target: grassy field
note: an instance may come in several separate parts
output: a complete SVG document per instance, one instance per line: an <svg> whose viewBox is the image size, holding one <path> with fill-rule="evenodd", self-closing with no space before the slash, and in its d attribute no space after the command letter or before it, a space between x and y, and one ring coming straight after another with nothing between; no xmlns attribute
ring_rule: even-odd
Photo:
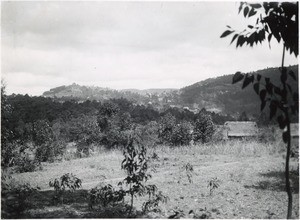
<svg viewBox="0 0 300 220"><path fill-rule="evenodd" d="M221 143L179 147L173 148L166 146L160 146L148 151L149 155L157 154L159 158L151 160L150 167L155 168L156 172L152 172L152 178L147 183L155 184L162 193L169 197L168 203L160 205L161 212L152 212L138 215L135 217L167 218L175 213L179 216L186 218L205 216L211 218L286 218L287 204L287 196L285 191L284 168L284 156L281 144L262 144L255 141L230 141ZM30 204L21 217L30 218L90 218L105 217L98 211L89 209L87 191L101 183L109 183L115 186L127 175L121 170L122 152L117 150L108 151L102 150L99 154L92 157L54 163L45 163L42 170L30 173L14 174L13 176L18 182L29 183L33 186L38 186L42 189L30 198ZM49 181L59 177L66 173L73 173L83 181L82 188L74 193L68 196L63 205L54 205L51 199L55 191L49 187ZM299 218L299 177L295 172L298 168L297 159L291 159L291 181L293 189L293 218ZM214 178L219 178L220 185L211 195L207 183ZM188 163L193 167L192 177L190 182L183 167ZM147 199L143 197L137 197L134 204L137 211L141 210L142 203ZM111 217L127 217L114 215L115 210L111 210Z"/></svg>

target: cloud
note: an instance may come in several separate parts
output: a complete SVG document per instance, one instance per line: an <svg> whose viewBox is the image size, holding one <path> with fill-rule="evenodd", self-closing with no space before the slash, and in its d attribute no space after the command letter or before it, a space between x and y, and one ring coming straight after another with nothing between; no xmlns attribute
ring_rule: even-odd
<svg viewBox="0 0 300 220"><path fill-rule="evenodd" d="M210 77L227 74L231 74L238 70L245 71L252 71L262 68L280 65L282 47L273 43L271 51L267 44L253 48L248 47L236 49L233 45L229 45L231 39L219 39L227 24L240 29L249 22L237 14L238 4L231 2L102 2L63 2L42 1L37 2L3 2L1 19L2 29L2 72L7 81L9 90L16 93L26 93L39 95L53 87L75 82L79 84L90 84L115 88L156 88L160 87L179 88ZM287 64L297 63L297 59L287 56Z"/></svg>

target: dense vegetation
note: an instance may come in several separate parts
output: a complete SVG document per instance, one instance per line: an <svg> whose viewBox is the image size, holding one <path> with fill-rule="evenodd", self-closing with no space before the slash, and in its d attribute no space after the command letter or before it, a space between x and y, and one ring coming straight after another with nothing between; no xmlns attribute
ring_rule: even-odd
<svg viewBox="0 0 300 220"><path fill-rule="evenodd" d="M211 141L212 137L216 130L216 125L223 125L225 121L240 120L240 121L255 120L262 126L270 123L266 112L256 115L251 115L246 109L253 108L257 101L253 94L253 103L251 89L241 91L232 86L227 85L227 80L230 81L231 76L225 76L214 79L209 79L200 83L181 89L180 94L173 90L169 93L163 92L156 95L149 95L147 101L152 101L146 104L140 103L131 97L131 101L122 97L99 101L95 100L85 100L66 98L33 97L26 95L5 95L5 89L2 85L1 102L1 108L2 118L1 123L2 165L6 167L11 166L20 167L19 172L31 171L40 166L41 162L63 159L66 152L66 145L71 142L75 144L77 157L87 156L94 151L95 146L103 146L109 149L119 147L124 147L131 132L135 130L141 135L148 146L154 146L158 144L164 144L176 146L181 145L187 145L193 142L199 142L203 143ZM235 111L230 114L217 113L208 111L204 108L197 112L181 107L194 102L209 104L208 93L217 102L229 109L235 106ZM263 75L268 76L274 72L274 68L260 71ZM71 87L62 86L53 90L63 92ZM183 105L170 105L169 99L178 103L183 102ZM290 82L293 88L299 88L297 84ZM298 66L293 66L294 71L298 74ZM298 121L295 116L292 121ZM248 97L246 102L244 96Z"/></svg>
<svg viewBox="0 0 300 220"><path fill-rule="evenodd" d="M86 156L91 153L93 145L104 146L108 149L118 147L122 147L126 145L128 136L132 130L137 130L144 138L148 145L154 145L162 143L172 145L188 145L192 140L197 141L207 142L213 133L213 128L214 124L222 124L225 120L232 119L228 116L224 116L217 114L211 114L204 109L199 114L195 114L188 110L184 110L176 108L170 108L160 111L156 110L151 106L137 105L123 98L117 99L112 99L104 102L90 101L80 102L72 100L59 102L49 98L39 97L31 97L27 95L13 95L7 96L3 89L2 110L2 166L9 166L26 164L26 166L21 166L20 172L30 171L36 168L41 162L50 161L57 159L61 159L65 152L67 143L75 142L79 156ZM209 123L209 127L198 122L205 116ZM199 125L204 132L192 135L193 129L200 130ZM208 136L208 139L200 137L203 135Z"/></svg>

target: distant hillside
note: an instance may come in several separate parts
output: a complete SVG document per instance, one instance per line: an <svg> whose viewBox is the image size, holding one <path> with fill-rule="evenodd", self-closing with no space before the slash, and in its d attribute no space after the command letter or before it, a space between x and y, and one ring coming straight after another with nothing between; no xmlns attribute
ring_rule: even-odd
<svg viewBox="0 0 300 220"><path fill-rule="evenodd" d="M156 108L161 109L169 106L182 108L187 107L194 110L195 112L203 108L218 113L234 115L236 116L244 111L249 115L256 115L260 114L259 106L260 104L259 98L253 90L252 85L243 90L241 88L241 82L237 84L232 85L232 79L233 75L225 75L216 78L212 78L190 85L179 90L175 89L149 89L141 90L135 89L115 90L106 88L91 86L82 86L75 84L67 86L62 86L54 88L49 91L43 93L43 96L53 98L64 100L72 99L84 101L88 99L100 101L117 98L125 98L133 102L140 104L151 104ZM280 84L280 73L278 68L268 68L254 72L254 74L260 74L265 77L269 77L273 83ZM298 82L288 79L290 84L295 91L298 90ZM298 78L298 65L288 67L295 72Z"/></svg>
<svg viewBox="0 0 300 220"><path fill-rule="evenodd" d="M74 84L65 86L65 85L50 89L49 91L44 92L42 96L60 100L64 101L72 99L79 101L92 100L101 101L110 99L125 98L133 102L141 104L146 104L150 102L159 105L160 97L173 91L178 91L174 89L147 89L143 90L133 89L120 90L120 91L107 88L100 87L94 86L83 86L73 83Z"/></svg>
<svg viewBox="0 0 300 220"><path fill-rule="evenodd" d="M250 114L259 114L260 101L250 84L246 89L241 90L241 86L242 82L232 85L232 79L233 75L226 75L215 78L205 80L180 89L179 94L181 104L198 108L199 109L203 108L210 109L224 113L231 114L240 113L244 111ZM269 68L253 72L255 74L260 74L265 77L269 77L274 84L280 84L280 73L278 68ZM295 92L298 90L298 82L289 79L288 83L289 82ZM295 72L298 79L298 65L288 67Z"/></svg>
<svg viewBox="0 0 300 220"><path fill-rule="evenodd" d="M99 98L99 96L105 99L107 95L111 96L117 91L115 91L111 89L99 87L81 86L77 84L73 83L72 85L66 86L61 86L51 89L50 90L43 93L43 96L46 97L54 98L54 97L58 98L67 97L72 97L80 99L95 99Z"/></svg>

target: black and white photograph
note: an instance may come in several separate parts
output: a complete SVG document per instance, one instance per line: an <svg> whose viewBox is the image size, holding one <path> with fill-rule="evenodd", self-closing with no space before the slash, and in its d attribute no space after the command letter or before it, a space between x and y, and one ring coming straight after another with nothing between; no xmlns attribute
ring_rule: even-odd
<svg viewBox="0 0 300 220"><path fill-rule="evenodd" d="M74 219L125 218L152 219L299 219L299 88L298 65L299 39L299 1L264 2L260 1L105 1L31 1L3 0L1 4L1 219Z"/></svg>

